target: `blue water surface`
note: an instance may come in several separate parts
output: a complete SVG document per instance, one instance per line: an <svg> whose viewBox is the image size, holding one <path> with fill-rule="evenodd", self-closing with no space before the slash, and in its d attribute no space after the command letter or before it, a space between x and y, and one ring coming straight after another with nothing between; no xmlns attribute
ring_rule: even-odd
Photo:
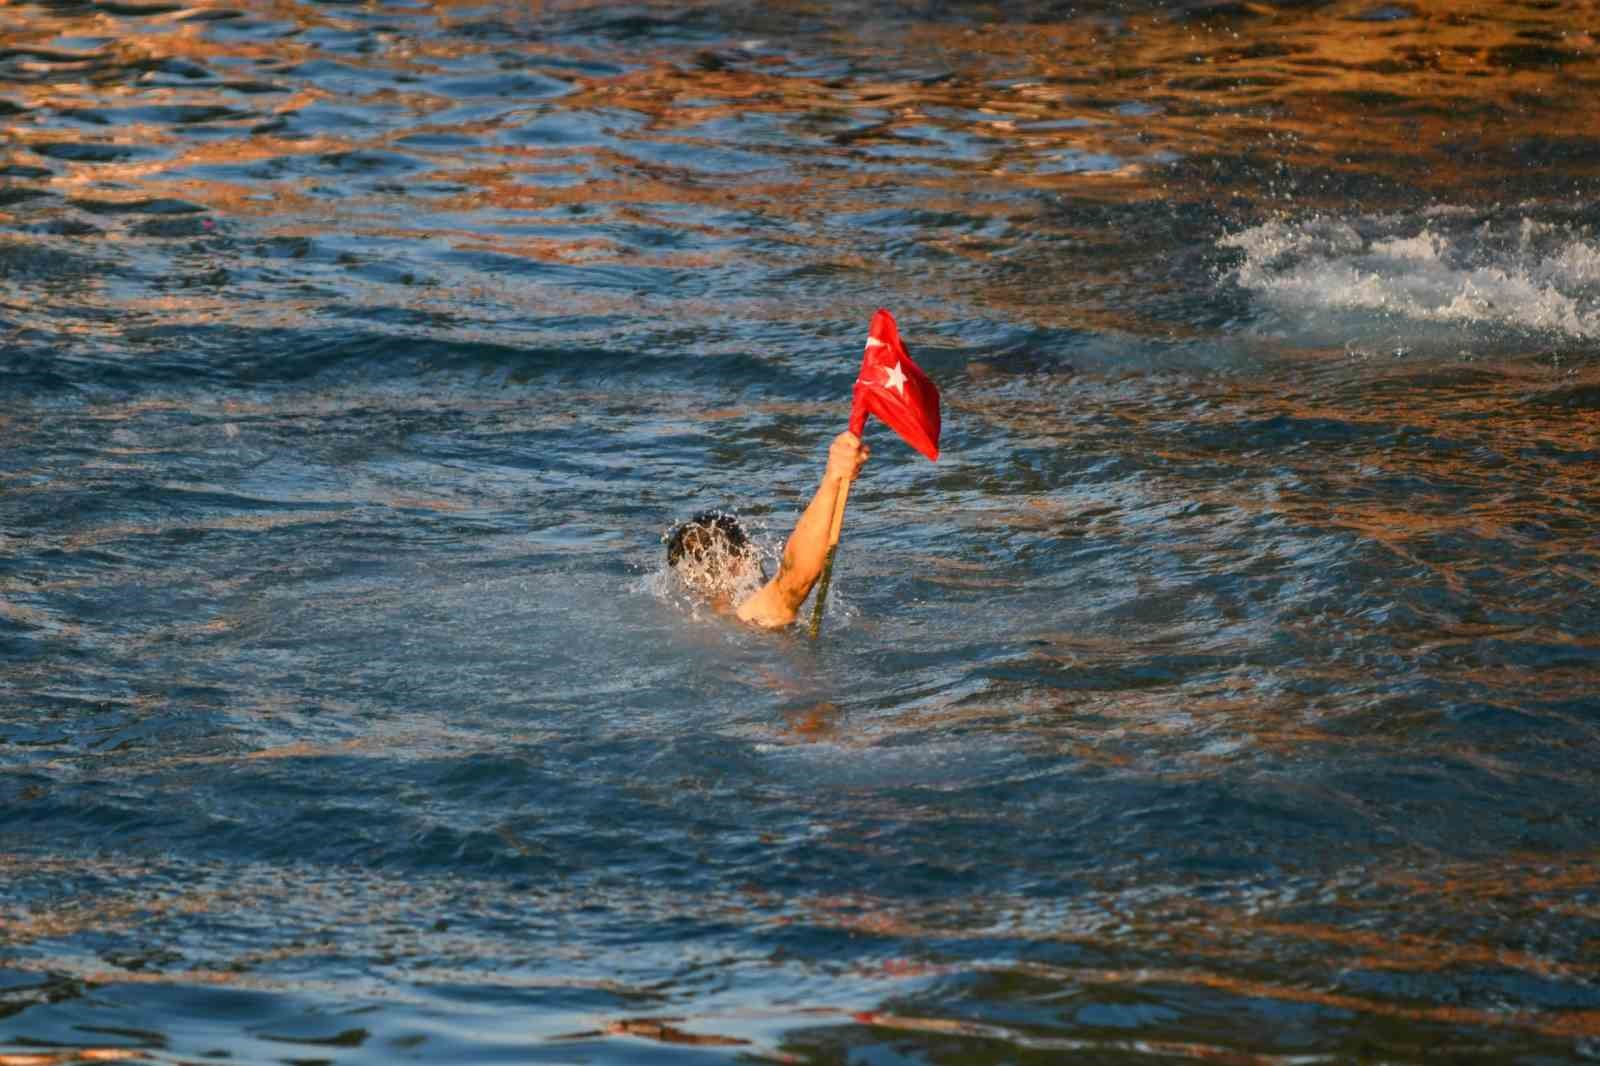
<svg viewBox="0 0 1600 1066"><path fill-rule="evenodd" d="M1597 44L1561 4L969 4L177 3L92 1L0 7L0 961L0 1062L315 1063L1558 1063L1600 1058L1600 539L1600 252L1590 100ZM739 513L772 566L844 420L867 321L885 305L944 396L943 456L933 465L875 424L872 461L853 491L821 638L746 630L691 599L664 566L662 534L699 509Z"/></svg>

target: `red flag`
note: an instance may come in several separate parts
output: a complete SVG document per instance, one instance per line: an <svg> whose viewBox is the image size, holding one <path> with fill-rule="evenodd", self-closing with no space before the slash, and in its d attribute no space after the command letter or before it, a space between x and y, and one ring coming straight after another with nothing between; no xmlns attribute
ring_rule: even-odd
<svg viewBox="0 0 1600 1066"><path fill-rule="evenodd" d="M858 436L862 434L868 414L875 415L894 430L909 444L932 460L937 460L940 425L939 393L935 386L911 359L899 336L895 320L888 310L879 309L873 317L860 371L854 386L850 430Z"/></svg>

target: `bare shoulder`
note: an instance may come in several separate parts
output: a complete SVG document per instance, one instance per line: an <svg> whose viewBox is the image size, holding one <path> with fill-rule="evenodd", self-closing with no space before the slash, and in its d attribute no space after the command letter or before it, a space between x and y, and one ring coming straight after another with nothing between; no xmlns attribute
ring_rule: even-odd
<svg viewBox="0 0 1600 1066"><path fill-rule="evenodd" d="M780 585L781 574L738 605L736 615L741 621L765 628L780 628L791 624L799 617L796 607L790 602L791 598Z"/></svg>

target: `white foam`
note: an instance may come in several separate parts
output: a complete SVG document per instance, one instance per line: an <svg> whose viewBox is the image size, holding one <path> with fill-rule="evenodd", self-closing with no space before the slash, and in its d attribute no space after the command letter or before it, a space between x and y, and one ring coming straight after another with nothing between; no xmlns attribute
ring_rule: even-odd
<svg viewBox="0 0 1600 1066"><path fill-rule="evenodd" d="M1600 248L1590 244L1573 241L1564 246L1558 254L1546 261L1543 267L1544 277L1553 284L1588 285L1600 285Z"/></svg>
<svg viewBox="0 0 1600 1066"><path fill-rule="evenodd" d="M1536 332L1588 339L1600 338L1600 243L1584 228L1526 218L1485 221L1467 211L1438 209L1415 216L1286 219L1267 222L1221 238L1218 245L1243 252L1243 259L1233 268L1232 279L1275 312L1278 327L1292 326L1296 315L1313 332L1335 325L1357 334L1375 325L1392 334L1407 323Z"/></svg>

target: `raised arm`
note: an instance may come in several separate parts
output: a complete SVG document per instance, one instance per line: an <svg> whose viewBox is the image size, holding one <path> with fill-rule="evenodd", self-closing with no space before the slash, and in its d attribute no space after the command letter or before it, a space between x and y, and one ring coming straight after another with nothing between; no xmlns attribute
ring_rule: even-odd
<svg viewBox="0 0 1600 1066"><path fill-rule="evenodd" d="M741 620L766 627L777 627L794 623L801 606L817 581L827 556L834 509L840 487L855 479L869 456L869 448L854 434L847 431L838 435L831 444L826 468L818 488L797 523L786 544L777 576L738 606L737 615Z"/></svg>

